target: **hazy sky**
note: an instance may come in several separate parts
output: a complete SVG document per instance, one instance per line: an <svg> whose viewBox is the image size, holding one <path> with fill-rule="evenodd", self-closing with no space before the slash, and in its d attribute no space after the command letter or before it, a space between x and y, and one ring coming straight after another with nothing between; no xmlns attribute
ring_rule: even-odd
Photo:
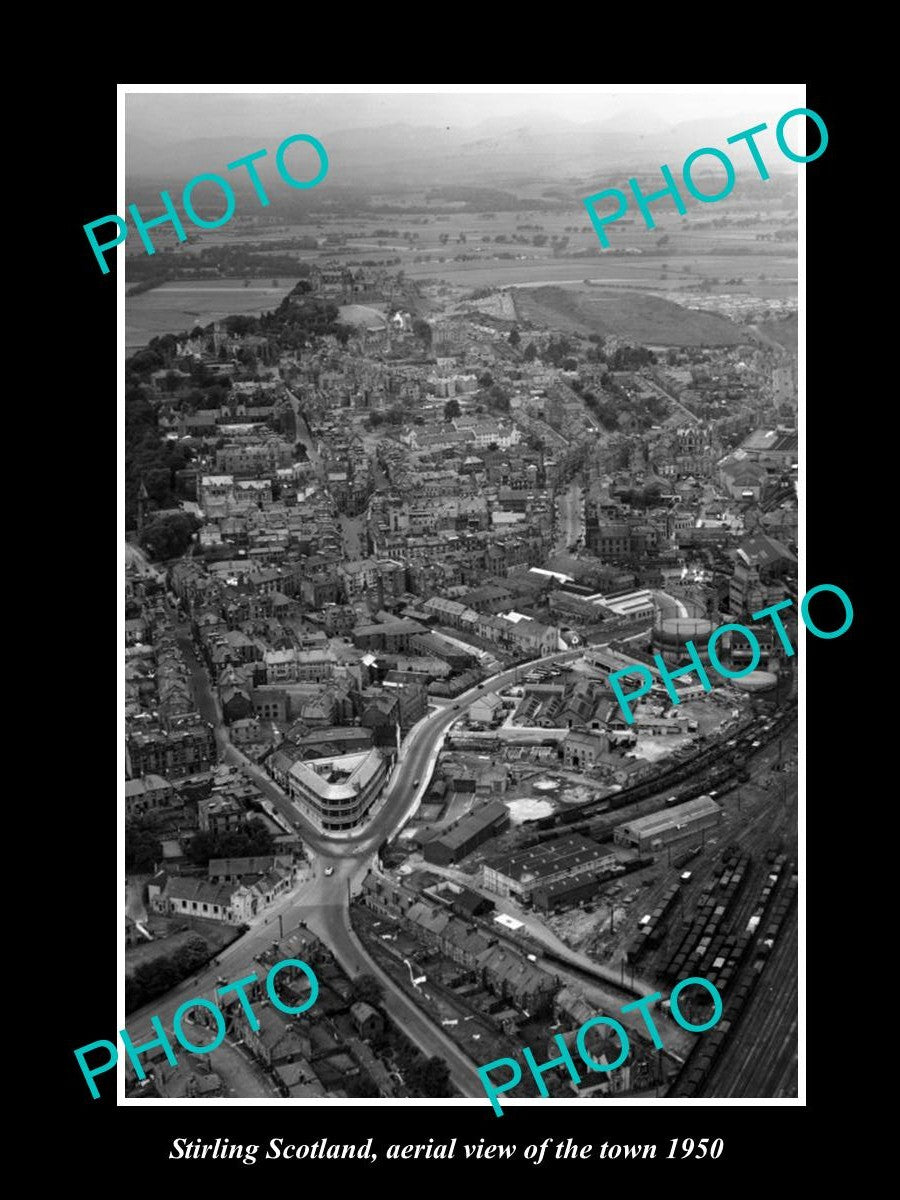
<svg viewBox="0 0 900 1200"><path fill-rule="evenodd" d="M734 115L758 120L757 112L786 111L804 102L804 85L637 85L641 90L625 91L622 85L610 85L610 92L552 92L398 93L297 92L294 84L277 93L247 92L227 94L230 85L211 85L206 94L188 92L192 85L179 85L171 94L160 94L160 85L124 85L126 135L157 144L231 135L257 136L275 121L281 127L287 111L303 115L306 127L320 133L398 123L417 125L473 128L486 121L570 121L583 126L617 119L624 129L636 129L644 123L648 132L715 114L719 117Z"/></svg>

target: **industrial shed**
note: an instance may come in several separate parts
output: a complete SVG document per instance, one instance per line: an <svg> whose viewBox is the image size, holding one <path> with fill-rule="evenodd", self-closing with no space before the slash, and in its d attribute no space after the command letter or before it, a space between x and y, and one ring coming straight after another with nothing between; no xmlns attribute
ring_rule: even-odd
<svg viewBox="0 0 900 1200"><path fill-rule="evenodd" d="M614 829L614 840L617 844L635 847L640 853L657 851L668 845L695 835L718 824L721 820L722 810L710 797L705 795L687 802L622 824Z"/></svg>
<svg viewBox="0 0 900 1200"><path fill-rule="evenodd" d="M460 861L480 845L505 830L510 824L509 809L502 802L494 801L467 815L444 833L424 845L423 854L425 861L442 865L448 865Z"/></svg>

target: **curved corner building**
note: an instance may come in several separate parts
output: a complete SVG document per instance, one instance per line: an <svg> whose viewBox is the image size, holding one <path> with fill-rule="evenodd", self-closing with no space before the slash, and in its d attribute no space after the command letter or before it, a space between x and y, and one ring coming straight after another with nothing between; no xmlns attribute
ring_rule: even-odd
<svg viewBox="0 0 900 1200"><path fill-rule="evenodd" d="M362 822L384 786L388 770L387 760L374 748L366 752L297 762L292 765L287 775L289 794L304 816L322 832L350 830Z"/></svg>

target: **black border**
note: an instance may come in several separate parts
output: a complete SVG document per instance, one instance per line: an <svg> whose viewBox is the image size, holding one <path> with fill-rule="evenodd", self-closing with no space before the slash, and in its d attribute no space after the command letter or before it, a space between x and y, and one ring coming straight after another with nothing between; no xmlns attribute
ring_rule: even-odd
<svg viewBox="0 0 900 1200"><path fill-rule="evenodd" d="M80 675L100 704L69 709L57 760L79 765L76 787L64 788L52 815L62 823L54 868L67 897L56 978L69 981L47 1005L50 1034L40 1087L52 1080L51 1103L62 1108L51 1137L66 1142L73 1158L87 1146L130 1145L155 1178L176 1136L266 1144L275 1135L290 1141L396 1139L407 1141L530 1142L571 1137L579 1143L657 1141L663 1148L671 1137L723 1136L727 1151L718 1164L695 1164L717 1180L725 1163L775 1181L761 1160L813 1156L808 1108L699 1106L689 1108L510 1106L501 1123L483 1107L380 1107L256 1108L241 1106L116 1108L112 1087L103 1087L101 1100L90 1100L72 1053L75 1047L115 1031L118 916L112 896L121 892L117 869L114 805L105 782L110 717L118 734L120 719L105 683L107 654L120 672L119 645L107 647L106 585L112 551L90 552L104 542L84 522L80 537L60 545L54 568L68 577L58 630L70 637L90 631L78 654L96 668ZM831 134L827 152L807 169L807 346L806 472L809 519L806 535L807 586L826 581L841 585L854 600L855 624L843 638L828 642L807 638L807 875L811 912L826 880L822 833L824 802L852 794L838 789L837 777L849 777L853 727L866 718L853 703L852 690L862 635L877 610L866 596L859 530L851 533L850 500L844 479L865 474L872 448L862 449L860 412L845 403L865 381L840 369L869 342L860 313L862 281L841 288L840 267L862 252L862 220L844 225L833 197L854 195L860 165L854 119L836 86L809 82L807 105L823 115ZM91 136L59 147L71 185L54 208L55 239L71 266L62 281L66 299L61 351L74 371L76 385L63 405L63 427L90 437L86 450L104 514L110 506L106 427L118 389L115 347L117 265L101 277L80 226L116 208L116 84L81 81L76 105ZM809 1106L830 1102L820 1061L831 1056L812 1024L807 1043ZM817 936L810 936L807 989L812 1013L823 976ZM333 1179L384 1168L384 1160L376 1167L330 1161L322 1165ZM433 1170L436 1163L390 1163L392 1171ZM292 1164L291 1179L307 1178L313 1163ZM240 1168L240 1163L214 1161L213 1171ZM537 1170L570 1170L572 1163L550 1163ZM85 572L85 557L105 568ZM498 1164L484 1161L471 1165L480 1172ZM121 601L117 590L112 601L117 617ZM612 1164L590 1161L592 1171Z"/></svg>

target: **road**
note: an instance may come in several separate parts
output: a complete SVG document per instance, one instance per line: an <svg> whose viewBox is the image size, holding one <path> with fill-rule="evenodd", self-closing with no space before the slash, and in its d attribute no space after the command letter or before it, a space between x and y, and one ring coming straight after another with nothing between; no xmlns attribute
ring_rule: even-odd
<svg viewBox="0 0 900 1200"><path fill-rule="evenodd" d="M325 836L304 821L287 796L228 742L208 677L194 649L186 623L177 624L178 641L188 665L200 713L213 725L223 757L238 766L301 830L304 840L315 854L314 875L256 919L249 931L219 954L219 962L183 982L165 996L128 1016L126 1026L135 1045L152 1037L150 1016L159 1016L165 1029L171 1031L174 1012L185 1001L201 995L213 1000L219 976L230 982L258 970L254 959L279 937L279 914L285 936L302 922L325 942L348 975L371 974L380 980L384 988L383 1009L427 1056L436 1055L447 1061L453 1082L464 1096L476 1098L484 1095L471 1062L439 1027L435 1026L376 964L349 926L349 901L358 891L381 845L397 834L415 810L426 789L445 734L467 704L484 690L502 688L515 683L520 667L504 671L421 720L405 740L399 760L371 821L359 832L339 839ZM582 651L568 650L542 658L546 664L576 658ZM214 1070L217 1051L209 1057Z"/></svg>
<svg viewBox="0 0 900 1200"><path fill-rule="evenodd" d="M559 493L556 498L556 509L557 529L556 548L558 552L565 552L582 538L584 533L584 502L581 492L581 485L573 481L565 492Z"/></svg>
<svg viewBox="0 0 900 1200"><path fill-rule="evenodd" d="M165 577L164 573L153 567L140 547L132 542L125 542L125 559L126 565L135 568L139 574L147 576L163 583Z"/></svg>

